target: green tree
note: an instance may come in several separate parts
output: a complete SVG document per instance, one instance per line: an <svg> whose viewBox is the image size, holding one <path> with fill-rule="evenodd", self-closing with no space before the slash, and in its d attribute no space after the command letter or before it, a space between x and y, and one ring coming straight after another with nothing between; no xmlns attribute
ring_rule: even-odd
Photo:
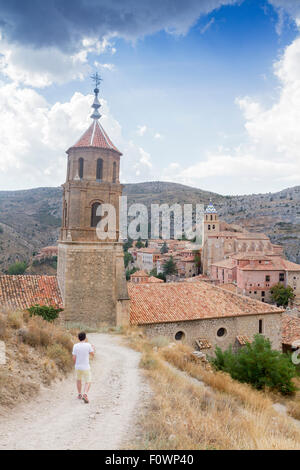
<svg viewBox="0 0 300 470"><path fill-rule="evenodd" d="M154 268L150 271L149 276L157 277L155 278L162 279L165 283L166 281L166 277L164 273L159 273L158 275L157 270L157 268Z"/></svg>
<svg viewBox="0 0 300 470"><path fill-rule="evenodd" d="M231 347L224 351L217 347L215 353L215 358L211 358L212 363L216 369L229 373L233 379L237 380L243 383L248 383L258 390L262 390L267 388L285 394L290 394L296 391L296 387L292 380L297 375L296 368L288 355L272 349L270 341L258 333L252 343L248 343L234 354Z"/></svg>
<svg viewBox="0 0 300 470"><path fill-rule="evenodd" d="M24 273L28 266L26 262L16 262L8 267L8 274L13 275L21 275Z"/></svg>
<svg viewBox="0 0 300 470"><path fill-rule="evenodd" d="M124 254L124 264L126 269L128 265L128 264L133 261L133 256L132 258L131 252L130 254L127 250Z"/></svg>
<svg viewBox="0 0 300 470"><path fill-rule="evenodd" d="M129 238L128 238L126 242L123 243L123 248L124 252L128 251L129 248L132 247L133 243L133 240Z"/></svg>
<svg viewBox="0 0 300 470"><path fill-rule="evenodd" d="M164 263L163 268L163 272L166 276L169 275L176 274L177 272L177 267L175 262L172 256L170 256L170 258Z"/></svg>
<svg viewBox="0 0 300 470"><path fill-rule="evenodd" d="M201 256L199 252L195 252L194 258L194 262L197 270L197 273L200 273L201 267Z"/></svg>
<svg viewBox="0 0 300 470"><path fill-rule="evenodd" d="M295 295L291 286L286 287L280 283L279 283L271 287L271 300L277 304L277 306L281 306L286 307L291 299L291 302L295 297Z"/></svg>
<svg viewBox="0 0 300 470"><path fill-rule="evenodd" d="M142 241L140 236L138 240L136 243L136 248L142 248L144 247L144 243Z"/></svg>
<svg viewBox="0 0 300 470"><path fill-rule="evenodd" d="M163 254L167 253L169 251L166 241L165 241L162 246L160 252Z"/></svg>

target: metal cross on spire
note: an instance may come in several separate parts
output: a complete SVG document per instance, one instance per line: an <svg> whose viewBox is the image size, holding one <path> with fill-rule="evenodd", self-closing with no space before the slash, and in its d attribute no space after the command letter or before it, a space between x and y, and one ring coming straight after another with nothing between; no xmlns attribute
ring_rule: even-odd
<svg viewBox="0 0 300 470"><path fill-rule="evenodd" d="M91 78L95 83L95 87L98 88L98 85L99 87L101 80L102 82L102 79L98 73L97 71L96 73L94 73L91 77Z"/></svg>
<svg viewBox="0 0 300 470"><path fill-rule="evenodd" d="M92 80L95 82L95 86L96 86L94 90L95 96L94 101L92 106L93 110L93 112L91 116L91 118L97 121L101 116L100 112L99 114L99 109L101 106L101 105L98 99L98 95L99 91L98 86L99 86L102 79L98 73L97 71L96 73L91 76Z"/></svg>

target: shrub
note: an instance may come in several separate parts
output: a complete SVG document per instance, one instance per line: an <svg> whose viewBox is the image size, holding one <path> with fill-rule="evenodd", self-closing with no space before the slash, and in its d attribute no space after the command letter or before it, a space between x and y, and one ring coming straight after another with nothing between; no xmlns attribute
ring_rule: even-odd
<svg viewBox="0 0 300 470"><path fill-rule="evenodd" d="M59 368L65 372L66 372L72 369L73 363L72 358L68 350L60 344L56 343L55 343L47 347L47 356L54 361L58 368Z"/></svg>
<svg viewBox="0 0 300 470"><path fill-rule="evenodd" d="M27 268L27 263L25 262L16 262L8 267L8 274L13 275L21 275L24 273Z"/></svg>
<svg viewBox="0 0 300 470"><path fill-rule="evenodd" d="M40 316L45 320L49 322L53 322L54 320L58 318L59 314L63 309L59 308L56 308L52 306L40 305L34 305L27 309L29 310L30 316Z"/></svg>
<svg viewBox="0 0 300 470"><path fill-rule="evenodd" d="M267 388L285 394L290 394L296 391L296 387L292 380L297 374L295 366L292 363L289 356L278 351L272 350L270 341L261 335L256 335L252 344L248 344L244 347L234 354L230 348L223 352L220 348L216 347L216 357L210 359L215 368L229 373L233 379L237 380L243 383L249 383L254 387L259 390Z"/></svg>

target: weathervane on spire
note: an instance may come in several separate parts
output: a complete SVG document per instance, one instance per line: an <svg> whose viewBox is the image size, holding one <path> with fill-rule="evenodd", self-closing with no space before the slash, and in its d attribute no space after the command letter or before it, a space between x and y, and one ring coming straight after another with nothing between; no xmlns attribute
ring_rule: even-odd
<svg viewBox="0 0 300 470"><path fill-rule="evenodd" d="M98 73L97 71L96 73L91 76L92 79L95 83L95 87L94 91L95 95L94 101L92 107L94 110L91 116L92 119L97 120L101 117L101 115L98 110L101 106L101 105L98 99L98 95L99 91L98 86L99 86L102 79Z"/></svg>
<svg viewBox="0 0 300 470"><path fill-rule="evenodd" d="M94 73L91 77L91 79L95 82L95 86L97 90L100 84L102 80L102 79L98 73L97 71L96 73Z"/></svg>

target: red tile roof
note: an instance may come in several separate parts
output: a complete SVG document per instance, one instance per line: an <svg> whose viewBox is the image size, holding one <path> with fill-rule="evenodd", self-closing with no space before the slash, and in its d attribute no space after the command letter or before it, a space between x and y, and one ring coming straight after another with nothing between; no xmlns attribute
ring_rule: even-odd
<svg viewBox="0 0 300 470"><path fill-rule="evenodd" d="M25 309L35 304L46 305L50 305L62 308L62 300L58 285L56 276L32 275L2 275L0 278L0 305L15 308Z"/></svg>
<svg viewBox="0 0 300 470"><path fill-rule="evenodd" d="M121 155L122 155L120 151L116 148L106 133L100 123L95 119L88 129L81 137L75 145L70 148L85 147L93 147L106 149L113 150Z"/></svg>
<svg viewBox="0 0 300 470"><path fill-rule="evenodd" d="M240 268L241 270L250 271L283 271L283 270L296 272L300 271L300 265L289 261L279 257L275 257L271 259L269 264L249 264L245 266Z"/></svg>
<svg viewBox="0 0 300 470"><path fill-rule="evenodd" d="M185 321L209 318L228 317L273 313L281 313L283 310L245 296L238 295L216 287L206 282L199 281L194 283L183 282L179 283L145 284L140 284L128 283L128 289L130 300L130 315L132 324L144 324Z"/></svg>
<svg viewBox="0 0 300 470"><path fill-rule="evenodd" d="M287 314L283 314L282 317L282 343L291 346L293 342L298 341L300 340L300 318Z"/></svg>
<svg viewBox="0 0 300 470"><path fill-rule="evenodd" d="M151 276L147 279L147 283L162 283L165 281L162 279L160 279L154 276Z"/></svg>
<svg viewBox="0 0 300 470"><path fill-rule="evenodd" d="M132 276L129 277L133 278L132 277L136 278L134 277L149 277L149 274L143 270L139 270L137 271L130 275Z"/></svg>

